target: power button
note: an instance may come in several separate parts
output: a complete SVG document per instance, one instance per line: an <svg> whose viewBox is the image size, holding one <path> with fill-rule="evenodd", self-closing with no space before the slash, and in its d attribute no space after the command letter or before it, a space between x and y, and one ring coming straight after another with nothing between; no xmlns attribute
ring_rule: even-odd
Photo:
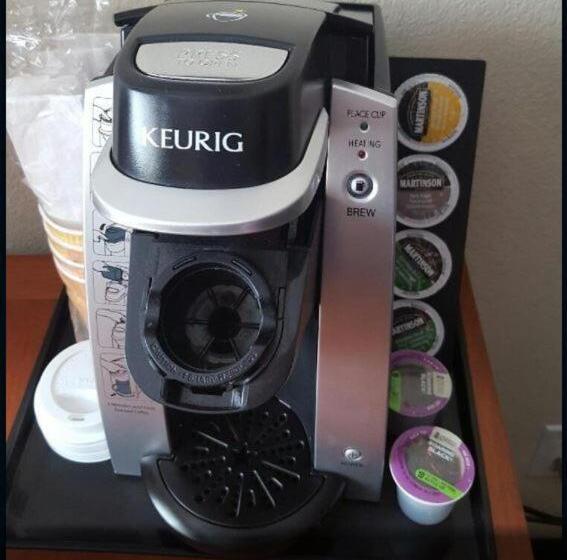
<svg viewBox="0 0 567 560"><path fill-rule="evenodd" d="M347 191L353 198L360 199L366 198L372 193L374 182L368 175L361 173L356 173L348 177L346 185Z"/></svg>

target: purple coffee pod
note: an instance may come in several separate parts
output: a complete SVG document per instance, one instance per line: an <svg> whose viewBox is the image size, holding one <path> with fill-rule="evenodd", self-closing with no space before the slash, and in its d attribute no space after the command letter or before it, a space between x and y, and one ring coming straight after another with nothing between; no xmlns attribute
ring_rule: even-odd
<svg viewBox="0 0 567 560"><path fill-rule="evenodd" d="M389 406L390 413L389 426L390 433L396 435L414 426L434 424L437 416L446 406L452 396L452 380L447 368L437 359L423 352L408 350L394 352L391 357L390 369Z"/></svg>
<svg viewBox="0 0 567 560"><path fill-rule="evenodd" d="M434 426L419 426L406 431L396 439L390 454L389 468L397 487L398 503L407 517L419 524L432 525L443 521L451 512L455 504L469 492L475 477L475 466L471 453L459 437L446 429Z"/></svg>

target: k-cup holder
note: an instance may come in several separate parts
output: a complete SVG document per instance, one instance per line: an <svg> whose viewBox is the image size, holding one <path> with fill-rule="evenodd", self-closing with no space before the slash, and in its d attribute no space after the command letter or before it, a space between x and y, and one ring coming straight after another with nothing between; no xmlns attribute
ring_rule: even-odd
<svg viewBox="0 0 567 560"><path fill-rule="evenodd" d="M190 270L172 281L163 293L159 327L159 336L163 344L179 364L185 367L206 372L215 372L235 364L249 353L257 340L263 320L260 300L254 291L243 278L229 269L206 267L195 270Z"/></svg>
<svg viewBox="0 0 567 560"><path fill-rule="evenodd" d="M159 367L171 378L188 386L206 389L225 386L230 383L243 380L253 374L255 367L272 340L276 329L276 315L271 292L263 278L249 264L226 253L204 253L186 263L169 268L156 282L151 291L145 317L145 336L150 354Z"/></svg>

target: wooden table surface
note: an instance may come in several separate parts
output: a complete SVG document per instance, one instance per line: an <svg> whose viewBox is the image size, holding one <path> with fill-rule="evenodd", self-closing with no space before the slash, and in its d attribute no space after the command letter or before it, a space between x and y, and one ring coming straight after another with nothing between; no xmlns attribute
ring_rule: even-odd
<svg viewBox="0 0 567 560"><path fill-rule="evenodd" d="M461 293L461 311L463 320L466 352L471 371L473 395L476 406L483 459L487 480L491 513L495 536L498 560L533 560L532 552L507 435L504 425L469 278L465 272ZM32 369L38 354L53 309L62 286L49 256L8 256L7 261L7 306L6 416L6 435L10 431ZM63 560L157 560L165 557L159 556L19 550L7 550L7 557L11 560L51 560L56 558Z"/></svg>

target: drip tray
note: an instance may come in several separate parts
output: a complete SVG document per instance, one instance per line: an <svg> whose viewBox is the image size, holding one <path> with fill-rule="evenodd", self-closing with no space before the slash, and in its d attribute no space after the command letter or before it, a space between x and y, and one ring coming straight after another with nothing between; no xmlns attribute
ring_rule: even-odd
<svg viewBox="0 0 567 560"><path fill-rule="evenodd" d="M142 462L142 476L153 504L164 520L202 550L225 555L232 552L262 554L269 550L275 552L308 528L316 525L342 495L344 484L342 477L311 472L311 456L305 431L297 415L274 397L265 404L251 411L231 415L173 414L168 419L175 426L174 433L177 437L174 457L145 457Z"/></svg>
<svg viewBox="0 0 567 560"><path fill-rule="evenodd" d="M141 478L114 476L109 462L90 465L73 463L60 458L48 448L35 422L33 411L33 392L44 367L55 354L74 342L65 299L61 298L8 443L6 526L8 548L33 548L202 556L171 530L154 507ZM303 535L285 553L286 558L329 558L470 560L495 558L482 461L479 454L476 422L468 400L468 371L460 360L454 366L455 396L440 424L461 435L474 454L478 468L476 481L469 495L457 505L452 515L442 525L422 527L406 519L397 507L394 483L387 472L385 478L383 498L379 504L342 500L320 523ZM213 488L207 481L209 471L222 468L220 454L218 465L196 455L198 446L207 447L198 431L213 437L215 429L219 439L230 437L228 425L206 426L206 418L175 461L161 466L174 468L170 481L202 515L224 516L234 524L245 523L253 525L261 511L264 516L271 499L253 479L256 469L273 500L278 496L273 476L290 492L279 498L282 510L293 511L310 492L320 492L318 478L303 478L304 490L293 491L293 478L305 476L305 459L299 447L303 437L290 416L283 418L278 402L270 402L265 409L242 417L235 429L241 443L224 456L235 473L227 478L227 484ZM242 486L237 481L242 480L244 514L235 516L235 505L227 497ZM267 436L263 439L245 437L251 433L247 424L265 422ZM281 466L294 476L269 468L262 461ZM230 488L223 506L222 498L225 486ZM286 457L295 457L295 464L285 464ZM270 507L275 520L281 511ZM261 418L267 410L269 421Z"/></svg>
<svg viewBox="0 0 567 560"><path fill-rule="evenodd" d="M277 522L298 510L317 493L323 482L323 477L310 475L311 460L304 430L297 416L274 398L268 404L246 413L214 417L209 415L181 414L175 428L182 437L175 446L175 459L152 459L149 464L160 472L163 483L169 491L185 508L201 518L217 524L237 528L244 528L266 525Z"/></svg>

